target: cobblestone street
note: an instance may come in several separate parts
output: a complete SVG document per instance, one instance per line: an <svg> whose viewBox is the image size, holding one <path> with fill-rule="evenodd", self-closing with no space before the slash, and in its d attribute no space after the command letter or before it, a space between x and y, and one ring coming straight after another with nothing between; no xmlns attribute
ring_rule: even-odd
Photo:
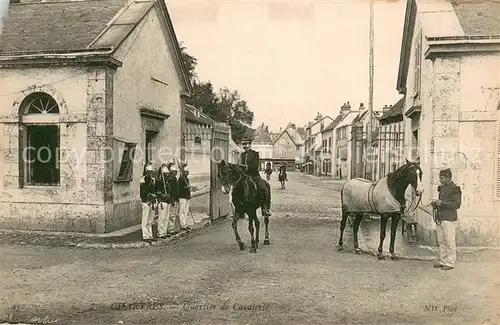
<svg viewBox="0 0 500 325"><path fill-rule="evenodd" d="M67 247L27 246L4 242L0 249L1 285L0 316L9 323L106 324L274 324L499 324L500 285L498 252L490 251L467 255L459 254L456 269L447 272L432 268L432 261L392 260L380 261L369 255L353 254L352 233L347 227L344 253L336 252L335 245L338 239L341 182L290 172L286 190L280 190L274 173L271 180L272 198L270 229L271 246L263 246L264 224L261 220L261 244L256 255L239 251L230 223L225 222L212 226L190 238L170 245L132 249L78 249ZM249 235L246 221L240 220L238 231L249 246Z"/></svg>

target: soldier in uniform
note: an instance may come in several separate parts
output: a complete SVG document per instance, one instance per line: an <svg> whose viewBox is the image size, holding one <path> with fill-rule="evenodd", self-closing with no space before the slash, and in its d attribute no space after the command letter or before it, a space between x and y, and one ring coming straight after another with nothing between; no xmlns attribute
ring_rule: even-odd
<svg viewBox="0 0 500 325"><path fill-rule="evenodd" d="M439 247L439 262L433 266L436 268L440 268L443 270L450 270L454 268L456 259L456 238L455 238L457 218L457 211L461 205L461 188L452 181L452 171L448 168L440 171L439 176L441 185L438 187L439 199L432 202L432 205L435 210L435 219L437 226L437 236Z"/></svg>
<svg viewBox="0 0 500 325"><path fill-rule="evenodd" d="M266 185L266 181L262 179L259 173L260 160L259 153L251 149L251 144L253 139L250 137L248 137L243 139L241 143L244 150L241 156L241 164L246 168L246 172L252 179L256 184L260 199L262 203L261 208L262 214L265 216L271 216L270 211L266 208L265 201L268 194L267 193L268 190Z"/></svg>
<svg viewBox="0 0 500 325"><path fill-rule="evenodd" d="M156 211L157 199L155 188L155 180L153 176L154 169L151 163L147 163L144 168L143 175L140 180L140 196L142 203L142 218L141 225L143 241L151 243L154 239L153 238L153 230L152 228Z"/></svg>

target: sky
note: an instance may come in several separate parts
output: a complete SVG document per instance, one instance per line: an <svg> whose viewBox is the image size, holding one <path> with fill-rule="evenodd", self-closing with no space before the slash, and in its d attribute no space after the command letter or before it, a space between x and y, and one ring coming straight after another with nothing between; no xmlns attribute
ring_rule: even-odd
<svg viewBox="0 0 500 325"><path fill-rule="evenodd" d="M264 122L273 132L284 126L290 121L302 127L319 113L335 118L342 104L348 101L357 108L361 102L368 106L369 79L369 0L320 0L316 1L290 0L245 1L233 0L166 0L178 40L186 46L189 53L198 59L197 73L201 81L211 80L216 88L225 87L238 90L254 114L254 128ZM396 103L402 97L395 91L405 9L405 0L375 1L374 20L374 110L381 110L382 106Z"/></svg>

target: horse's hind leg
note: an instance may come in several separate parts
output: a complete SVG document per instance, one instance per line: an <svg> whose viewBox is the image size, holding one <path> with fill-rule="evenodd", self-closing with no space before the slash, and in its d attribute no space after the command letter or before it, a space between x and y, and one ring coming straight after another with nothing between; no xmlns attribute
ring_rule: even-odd
<svg viewBox="0 0 500 325"><path fill-rule="evenodd" d="M391 234L389 250L390 250L392 260L398 260L398 258L394 250L395 240L397 228L398 225L401 217L400 214L396 213L392 215L391 220Z"/></svg>
<svg viewBox="0 0 500 325"><path fill-rule="evenodd" d="M260 220L258 219L257 212L255 212L254 215L255 230L256 234L255 239L255 247L257 250L259 243L260 224Z"/></svg>
<svg viewBox="0 0 500 325"><path fill-rule="evenodd" d="M386 236L386 229L388 218L388 216L386 215L381 215L381 220L380 236L380 240L378 250L378 259L380 260L384 260L385 258L383 254L383 243Z"/></svg>
<svg viewBox="0 0 500 325"><path fill-rule="evenodd" d="M340 233L338 245L338 251L343 251L343 238L344 230L345 230L348 217L349 214L348 213L347 209L343 204L342 209L342 217L340 225Z"/></svg>
<svg viewBox="0 0 500 325"><path fill-rule="evenodd" d="M245 246L243 242L242 242L237 230L237 223L240 217L240 212L235 211L234 215L233 216L232 226L235 236L235 238L238 244L241 251L245 250Z"/></svg>
<svg viewBox="0 0 500 325"><path fill-rule="evenodd" d="M356 214L355 213L355 217L353 225L354 245L354 249L356 254L362 253L361 252L360 248L359 250L358 235L359 225L360 225L363 215L360 213Z"/></svg>
<svg viewBox="0 0 500 325"><path fill-rule="evenodd" d="M249 215L249 220L248 229L250 233L251 237L251 246L250 253L255 253L257 252L256 249L254 233L254 224L253 226L254 221L256 218L256 214L255 212L251 212L247 215Z"/></svg>
<svg viewBox="0 0 500 325"><path fill-rule="evenodd" d="M269 218L268 216L264 216L265 230L265 236L264 245L268 245L270 244L269 237L268 227L269 223Z"/></svg>

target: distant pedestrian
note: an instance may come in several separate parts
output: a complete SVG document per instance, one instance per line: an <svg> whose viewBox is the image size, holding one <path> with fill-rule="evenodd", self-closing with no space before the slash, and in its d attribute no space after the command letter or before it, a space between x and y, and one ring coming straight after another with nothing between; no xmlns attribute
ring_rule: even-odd
<svg viewBox="0 0 500 325"><path fill-rule="evenodd" d="M141 223L142 237L144 241L151 243L153 240L153 233L152 228L155 216L157 201L155 186L155 178L153 177L154 169L151 163L148 163L144 166L143 175L140 180L140 196L142 203L142 218Z"/></svg>
<svg viewBox="0 0 500 325"><path fill-rule="evenodd" d="M450 270L455 267L456 257L456 225L458 217L457 211L461 205L461 188L452 181L452 173L450 169L445 169L440 171L439 178L441 184L438 188L439 195L438 200L433 201L432 204L435 214L435 219L437 226L437 236L439 247L439 263L435 264L434 267L444 270Z"/></svg>
<svg viewBox="0 0 500 325"><path fill-rule="evenodd" d="M189 179L189 169L186 163L182 169L179 178L178 182L179 188L179 221L181 230L189 230L190 228L188 225L188 215L190 206L191 192L191 187Z"/></svg>

